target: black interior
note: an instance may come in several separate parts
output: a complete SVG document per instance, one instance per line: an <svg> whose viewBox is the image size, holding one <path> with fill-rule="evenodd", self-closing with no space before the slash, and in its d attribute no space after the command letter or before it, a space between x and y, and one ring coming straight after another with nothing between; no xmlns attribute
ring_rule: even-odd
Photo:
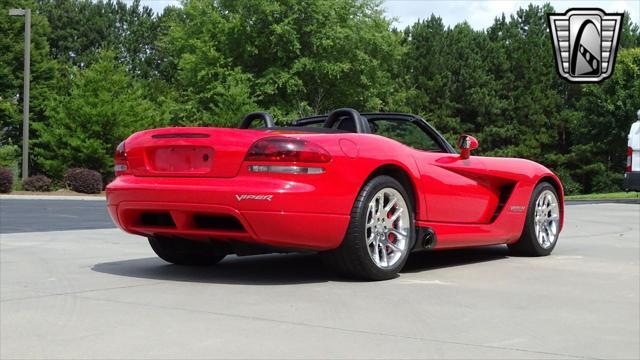
<svg viewBox="0 0 640 360"><path fill-rule="evenodd" d="M275 124L273 118L269 113L265 112L254 112L249 114L244 117L239 126L240 129L248 129L255 120L262 120L262 126L268 128L274 127Z"/></svg>
<svg viewBox="0 0 640 360"><path fill-rule="evenodd" d="M350 108L343 108L335 110L328 115L323 125L324 128L334 128L337 123L337 129L347 132L362 133L371 133L368 122L365 118L361 116L359 112Z"/></svg>
<svg viewBox="0 0 640 360"><path fill-rule="evenodd" d="M289 122L287 126L275 126L272 117L267 113L262 112L249 114L243 120L239 128L248 129L252 122L258 118L263 120L264 126L257 129L266 130L280 130L299 131L309 133L321 133L325 134L340 133L352 133L377 134L377 129L376 120L399 121L408 121L416 125L436 142L444 152L453 153L457 152L444 138L439 132L432 127L423 119L415 115L403 113L360 113L353 109L347 108L344 108L333 111L328 115L318 115L306 117Z"/></svg>

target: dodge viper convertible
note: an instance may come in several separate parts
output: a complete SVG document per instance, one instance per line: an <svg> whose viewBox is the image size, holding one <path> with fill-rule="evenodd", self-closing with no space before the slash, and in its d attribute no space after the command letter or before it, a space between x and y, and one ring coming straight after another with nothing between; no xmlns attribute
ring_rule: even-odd
<svg viewBox="0 0 640 360"><path fill-rule="evenodd" d="M359 113L352 109L338 109L328 115L303 118L278 127L268 113L253 113L244 118L238 129L195 127L153 129L135 133L117 147L115 158L116 179L107 186L108 210L115 223L125 231L146 237L157 256L171 263L182 265L213 265L229 254L246 255L274 252L317 251L329 266L348 276L371 280L395 278L413 251L506 244L512 253L527 256L549 255L556 244L563 222L563 188L557 177L542 165L523 159L470 156L470 152L478 147L478 140L463 134L458 141L459 153L427 122L414 115L395 113Z"/></svg>

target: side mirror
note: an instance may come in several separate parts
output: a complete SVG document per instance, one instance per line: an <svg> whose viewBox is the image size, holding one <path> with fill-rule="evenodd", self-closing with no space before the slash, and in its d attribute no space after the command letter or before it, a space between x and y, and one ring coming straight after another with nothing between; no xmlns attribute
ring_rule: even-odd
<svg viewBox="0 0 640 360"><path fill-rule="evenodd" d="M478 140L471 136L463 134L458 139L457 144L460 150L460 155L461 159L469 159L471 150L478 148Z"/></svg>

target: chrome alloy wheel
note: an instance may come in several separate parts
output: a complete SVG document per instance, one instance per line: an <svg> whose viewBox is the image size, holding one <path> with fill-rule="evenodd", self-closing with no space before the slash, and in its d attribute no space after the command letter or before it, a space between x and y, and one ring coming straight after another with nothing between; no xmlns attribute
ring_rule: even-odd
<svg viewBox="0 0 640 360"><path fill-rule="evenodd" d="M368 205L366 217L366 231L367 245L370 257L378 267L384 269L392 267L401 259L404 253L408 251L409 242L410 220L409 208L401 194L396 190L392 188L382 188L373 198Z"/></svg>
<svg viewBox="0 0 640 360"><path fill-rule="evenodd" d="M534 220L535 226L535 234L538 242L542 248L547 249L553 246L557 238L559 229L559 207L556 195L551 191L545 189L539 196L535 204Z"/></svg>

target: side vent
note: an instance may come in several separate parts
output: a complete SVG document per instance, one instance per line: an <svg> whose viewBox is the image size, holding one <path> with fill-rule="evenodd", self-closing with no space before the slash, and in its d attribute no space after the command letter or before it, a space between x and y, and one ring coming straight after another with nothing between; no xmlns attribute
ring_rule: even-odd
<svg viewBox="0 0 640 360"><path fill-rule="evenodd" d="M499 202L493 215L489 223L493 223L497 218L503 210L506 203L509 199L512 193L514 186L513 184L509 184L511 185L506 185L502 187L501 187L500 191Z"/></svg>

